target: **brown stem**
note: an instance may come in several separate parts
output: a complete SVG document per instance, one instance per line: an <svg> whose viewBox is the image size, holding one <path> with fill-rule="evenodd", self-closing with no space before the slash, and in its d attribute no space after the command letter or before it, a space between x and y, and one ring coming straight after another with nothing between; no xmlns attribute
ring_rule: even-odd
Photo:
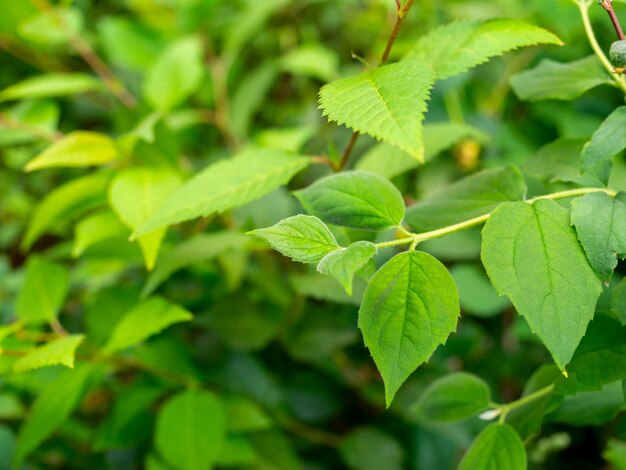
<svg viewBox="0 0 626 470"><path fill-rule="evenodd" d="M74 34L66 23L64 19L52 6L47 0L30 0L40 11L51 16L57 23L71 45L79 54L83 59L101 79L105 85L119 100L122 104L128 108L134 108L137 104L137 100L125 87L121 81L101 58L97 55L88 42L78 35Z"/></svg>
<svg viewBox="0 0 626 470"><path fill-rule="evenodd" d="M414 4L414 0L407 0L406 4L403 7L400 0L396 0L397 8L396 23L388 40L384 51L380 61L380 65L384 65L387 63L390 54L408 13ZM336 169L338 171L343 170L346 166L354 149L357 140L360 135L356 130L352 135L347 148L344 152L341 160Z"/></svg>
<svg viewBox="0 0 626 470"><path fill-rule="evenodd" d="M625 39L624 33L619 20L613 8L613 0L602 0L600 4L608 13L612 23L614 27L618 37L621 41Z"/></svg>

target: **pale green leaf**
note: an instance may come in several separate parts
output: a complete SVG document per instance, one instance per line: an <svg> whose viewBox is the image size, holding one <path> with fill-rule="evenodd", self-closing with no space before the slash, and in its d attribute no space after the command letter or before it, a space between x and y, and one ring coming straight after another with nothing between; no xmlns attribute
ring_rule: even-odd
<svg viewBox="0 0 626 470"><path fill-rule="evenodd" d="M503 202L520 200L524 198L526 188L523 176L516 167L503 167L485 170L460 180L430 195L407 209L406 221L410 226L419 231L426 231L440 228L474 218L488 213Z"/></svg>
<svg viewBox="0 0 626 470"><path fill-rule="evenodd" d="M328 254L340 248L335 238L326 225L316 217L303 215L297 215L283 220L271 227L255 230L247 233L267 241L274 249L296 261L304 263L317 263Z"/></svg>
<svg viewBox="0 0 626 470"><path fill-rule="evenodd" d="M209 392L203 391L187 391L176 395L163 405L157 418L155 436L155 445L160 454L173 468L181 470L206 470L212 467L218 457L225 438L225 418L222 404L216 396Z"/></svg>
<svg viewBox="0 0 626 470"><path fill-rule="evenodd" d="M344 288L348 295L352 295L352 288L353 278L357 271L364 267L367 263L377 252L376 245L370 242L364 241L360 241L352 244L345 248L327 254L319 263L317 269L320 273L328 275L337 280Z"/></svg>
<svg viewBox="0 0 626 470"><path fill-rule="evenodd" d="M446 341L449 335L455 331L459 314L459 304L457 291L453 280L445 267L432 256L422 252L406 252L395 256L370 279L359 313L358 325L363 334L366 345L369 349L385 383L386 404L390 405L397 391L410 374L430 358L438 346Z"/></svg>
<svg viewBox="0 0 626 470"><path fill-rule="evenodd" d="M74 35L81 35L84 23L84 18L81 11L75 8L63 8L62 6L53 9L47 12L41 11L22 22L18 26L18 34L28 42L48 48L62 46L68 44L68 36Z"/></svg>
<svg viewBox="0 0 626 470"><path fill-rule="evenodd" d="M132 21L123 16L106 16L98 21L97 28L100 41L108 60L116 64L133 69L143 71L152 65L156 60L163 47L162 37L139 22Z"/></svg>
<svg viewBox="0 0 626 470"><path fill-rule="evenodd" d="M337 77L339 64L338 55L335 51L327 48L319 44L304 45L291 51L281 58L281 65L284 70L294 75L300 75L312 77L320 80L323 82L329 82Z"/></svg>
<svg viewBox="0 0 626 470"><path fill-rule="evenodd" d="M597 300L602 291L601 284L589 264L570 224L569 212L553 201L541 200L532 205L524 202L506 203L496 209L483 230L482 261L493 284L500 294L507 294L520 314L525 317L532 330L542 340L562 371L571 359L593 316Z"/></svg>
<svg viewBox="0 0 626 470"><path fill-rule="evenodd" d="M618 257L623 258L626 254L626 194L620 192L616 197L612 197L602 192L597 193L591 193L572 201L571 223L575 226L578 237L584 249L590 264L600 278L605 282L609 281L618 262Z"/></svg>
<svg viewBox="0 0 626 470"><path fill-rule="evenodd" d="M92 385L101 375L100 365L92 364L87 364L78 367L74 370L69 370L40 390L28 416L21 426L16 445L14 461L15 468L19 468L26 457L40 446L69 416L78 405Z"/></svg>
<svg viewBox="0 0 626 470"><path fill-rule="evenodd" d="M9 119L25 126L30 132L20 129L4 128L0 129L0 145L6 146L35 141L40 138L32 131L39 131L43 134L51 134L56 130L59 119L60 112L58 104L52 101L44 100L25 100L19 102L9 110L7 112Z"/></svg>
<svg viewBox="0 0 626 470"><path fill-rule="evenodd" d="M98 243L118 236L123 236L129 232L112 211L107 210L87 217L76 224L75 231L75 237L72 249L72 256L77 257L81 256L88 248Z"/></svg>
<svg viewBox="0 0 626 470"><path fill-rule="evenodd" d="M274 150L260 149L249 149L230 159L222 161L210 166L198 174L172 195L156 214L152 217L136 231L135 235L139 236L163 227L241 206L257 199L285 184L297 173L310 164L309 159Z"/></svg>
<svg viewBox="0 0 626 470"><path fill-rule="evenodd" d="M55 320L65 300L69 286L68 273L66 268L62 265L46 261L34 256L29 258L26 268L26 275L17 297L15 307L17 317L27 324L38 325Z"/></svg>
<svg viewBox="0 0 626 470"><path fill-rule="evenodd" d="M96 79L89 75L81 74L71 74L51 73L33 77L13 85L0 91L0 101L26 99L56 97L70 95L75 95L86 92L102 89L101 83Z"/></svg>
<svg viewBox="0 0 626 470"><path fill-rule="evenodd" d="M13 372L24 372L49 366L58 365L62 365L69 368L74 368L75 352L85 338L82 334L63 336L31 351L25 356L21 358L13 365Z"/></svg>
<svg viewBox="0 0 626 470"><path fill-rule="evenodd" d="M72 180L56 188L46 195L36 207L30 220L21 245L22 249L28 249L44 233L48 231L55 225L68 220L96 207L106 204L106 187L110 177L104 173L97 173Z"/></svg>
<svg viewBox="0 0 626 470"><path fill-rule="evenodd" d="M474 375L462 372L457 372L445 376L429 385L420 396L413 409L419 416L431 421L458 421L476 415L488 407L490 400L490 391L488 385L481 379Z"/></svg>
<svg viewBox="0 0 626 470"><path fill-rule="evenodd" d="M183 183L177 173L163 168L149 168L145 167L126 170L116 175L109 188L109 203L119 217L131 230L135 230L150 219L154 214ZM153 270L162 241L167 228L161 228L138 237L138 241L144 257L147 269Z"/></svg>
<svg viewBox="0 0 626 470"><path fill-rule="evenodd" d="M626 148L626 133L623 132L626 125L626 106L621 106L612 112L593 135L590 141L584 146L581 157L584 169L588 169L604 162L609 161L616 155Z"/></svg>
<svg viewBox="0 0 626 470"><path fill-rule="evenodd" d="M352 171L335 174L321 179L307 188L294 193L305 209L310 213L326 222L331 224L365 230L382 231L398 226L403 221L405 209L403 199L399 190L386 179L376 174L360 171Z"/></svg>
<svg viewBox="0 0 626 470"><path fill-rule="evenodd" d="M205 73L202 46L199 38L191 37L181 39L171 44L161 55L148 71L143 86L143 93L147 100L153 107L162 111L168 111L176 106L193 94L199 86Z"/></svg>
<svg viewBox="0 0 626 470"><path fill-rule="evenodd" d="M491 424L484 429L477 437L459 464L459 470L489 470L493 469L502 470L526 470L527 466L527 457L524 445L519 436L511 426L504 424Z"/></svg>
<svg viewBox="0 0 626 470"><path fill-rule="evenodd" d="M557 36L544 29L518 20L506 19L495 19L484 21L467 21L451 23L438 28L419 39L407 57L408 60L417 60L431 62L437 73L437 77L441 79L456 75L485 62L491 58L521 47L543 44L552 44L563 45Z"/></svg>
<svg viewBox="0 0 626 470"><path fill-rule="evenodd" d="M186 310L159 297L153 297L136 307L125 315L116 325L104 349L108 354L117 351L133 346L156 334L174 324L191 320L194 316Z"/></svg>
<svg viewBox="0 0 626 470"><path fill-rule="evenodd" d="M30 171L47 168L60 167L83 167L106 164L119 158L120 154L114 142L110 137L93 132L85 131L74 131L53 144L27 163L24 167L25 171Z"/></svg>
<svg viewBox="0 0 626 470"><path fill-rule="evenodd" d="M420 162L424 162L424 151L422 135L422 121L427 108L426 102L429 98L429 91L436 78L429 64L413 61L380 67L357 76L336 81L324 86L320 91L320 107L329 120L345 125L355 131L371 135L377 139L399 147Z"/></svg>
<svg viewBox="0 0 626 470"><path fill-rule="evenodd" d="M573 100L587 91L601 85L613 84L597 57L593 55L570 63L561 63L546 59L540 62L535 68L524 71L511 77L511 84L514 91L519 98L523 100L534 101L554 99L559 100Z"/></svg>

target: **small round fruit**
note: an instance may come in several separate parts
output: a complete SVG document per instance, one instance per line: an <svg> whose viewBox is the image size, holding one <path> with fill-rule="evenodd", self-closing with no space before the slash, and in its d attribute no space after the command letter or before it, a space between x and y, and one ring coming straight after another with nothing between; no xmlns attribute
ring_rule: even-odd
<svg viewBox="0 0 626 470"><path fill-rule="evenodd" d="M626 67L626 40L622 40L613 42L610 48L610 58L611 62L614 67L621 68Z"/></svg>

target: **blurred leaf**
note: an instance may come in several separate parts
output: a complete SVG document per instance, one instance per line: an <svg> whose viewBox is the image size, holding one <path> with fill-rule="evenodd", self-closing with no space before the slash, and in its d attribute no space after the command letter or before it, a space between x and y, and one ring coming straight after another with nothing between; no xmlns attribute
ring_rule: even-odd
<svg viewBox="0 0 626 470"><path fill-rule="evenodd" d="M159 37L138 23L121 17L108 17L98 22L98 32L105 52L109 60L117 64L130 68L142 71L151 66L157 59L161 50L164 46Z"/></svg>
<svg viewBox="0 0 626 470"><path fill-rule="evenodd" d="M240 396L225 397L223 402L226 420L226 426L229 432L236 433L246 433L262 431L273 427L272 421L256 403L246 397Z"/></svg>
<svg viewBox="0 0 626 470"><path fill-rule="evenodd" d="M478 317L491 317L497 315L510 306L510 302L505 297L499 296L487 277L483 268L472 264L457 264L450 270L459 291L460 304L463 311Z"/></svg>
<svg viewBox="0 0 626 470"><path fill-rule="evenodd" d="M50 73L33 77L13 85L0 91L0 101L26 99L55 97L79 94L102 89L101 83L96 79L91 76L77 73L73 74Z"/></svg>
<svg viewBox="0 0 626 470"><path fill-rule="evenodd" d="M126 234L128 229L121 223L116 215L111 210L106 210L84 218L75 226L75 237L72 249L72 256L79 257L90 247L105 240Z"/></svg>
<svg viewBox="0 0 626 470"><path fill-rule="evenodd" d="M58 123L60 111L58 105L52 101L42 100L23 100L16 104L8 113L9 117L17 122L42 133L51 133L55 131ZM0 145L6 146L11 145L20 144L37 140L38 137L31 132L23 130L5 128L7 129L0 129Z"/></svg>
<svg viewBox="0 0 626 470"><path fill-rule="evenodd" d="M255 463L258 458L257 452L247 438L240 436L226 436L223 446L221 448L219 456L216 462L219 466L231 467L235 466L250 465Z"/></svg>
<svg viewBox="0 0 626 470"><path fill-rule="evenodd" d="M355 470L378 470L384 468L387 470L399 470L404 468L404 452L398 441L387 434L373 428L361 428L350 433L342 442L339 450L344 461L349 468Z"/></svg>
<svg viewBox="0 0 626 470"><path fill-rule="evenodd" d="M605 385L600 391L583 392L572 396L566 396L559 408L547 416L545 421L569 424L575 426L597 426L611 421L617 416L619 412L625 409L624 397L621 381Z"/></svg>
<svg viewBox="0 0 626 470"><path fill-rule="evenodd" d="M520 438L513 428L505 424L491 424L480 433L459 464L459 470L485 470L495 468L499 470L525 470L527 467L527 459L524 445Z"/></svg>
<svg viewBox="0 0 626 470"><path fill-rule="evenodd" d="M48 343L33 350L16 362L13 367L13 371L18 373L55 365L63 365L69 368L74 368L75 354L77 349L85 338L85 335L79 334L65 336L49 342Z"/></svg>
<svg viewBox="0 0 626 470"><path fill-rule="evenodd" d="M626 470L626 443L613 439L608 442L607 446L602 454L603 458L609 463L614 470Z"/></svg>
<svg viewBox="0 0 626 470"><path fill-rule="evenodd" d="M12 430L8 426L4 425L0 425L0 469L4 470L8 470L12 468L11 465L15 448L15 437Z"/></svg>
<svg viewBox="0 0 626 470"><path fill-rule="evenodd" d="M75 8L56 8L51 12L41 12L20 23L18 27L18 34L27 41L38 45L48 47L61 46L68 43L68 35L80 35L82 32L84 21L81 11Z"/></svg>
<svg viewBox="0 0 626 470"><path fill-rule="evenodd" d="M326 48L317 44L311 44L302 46L291 51L281 58L281 64L284 70L294 75L303 75L318 79L323 82L328 82L334 80L338 75L338 57L335 51Z"/></svg>

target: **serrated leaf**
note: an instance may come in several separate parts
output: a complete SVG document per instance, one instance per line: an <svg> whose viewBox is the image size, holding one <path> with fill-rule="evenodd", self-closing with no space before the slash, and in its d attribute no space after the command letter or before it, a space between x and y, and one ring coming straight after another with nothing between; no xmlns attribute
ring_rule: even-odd
<svg viewBox="0 0 626 470"><path fill-rule="evenodd" d="M202 44L198 38L192 37L181 39L169 45L148 71L143 86L143 93L150 105L159 110L166 112L175 107L195 92L200 85L205 71L203 60Z"/></svg>
<svg viewBox="0 0 626 470"><path fill-rule="evenodd" d="M310 164L309 159L274 150L262 149L248 149L236 157L216 163L198 174L172 195L163 205L160 210L136 231L135 235L140 236L163 227L199 217L221 212L249 203L269 193L288 182L292 177Z"/></svg>
<svg viewBox="0 0 626 470"><path fill-rule="evenodd" d="M509 297L520 314L525 317L532 330L542 340L559 367L562 371L571 359L593 316L597 300L602 291L601 285L590 266L570 224L568 211L551 200L541 200L532 205L524 202L506 203L494 211L483 230L482 261L493 284L499 293Z"/></svg>
<svg viewBox="0 0 626 470"><path fill-rule="evenodd" d="M81 334L65 336L52 341L31 351L25 356L19 359L13 366L13 372L24 372L49 366L58 365L63 365L69 368L74 368L75 351L86 337Z"/></svg>
<svg viewBox="0 0 626 470"><path fill-rule="evenodd" d="M46 168L61 167L85 167L105 164L110 162L119 158L120 154L113 140L105 135L93 132L85 131L74 131L51 145L40 154L28 162L24 168L25 171L32 171Z"/></svg>
<svg viewBox="0 0 626 470"><path fill-rule="evenodd" d="M63 265L46 261L38 257L34 256L29 258L26 268L26 274L16 300L15 308L17 317L27 324L38 325L55 320L65 300L69 286L69 278L67 270Z"/></svg>
<svg viewBox="0 0 626 470"><path fill-rule="evenodd" d="M385 383L386 404L389 406L399 388L412 372L429 359L439 345L445 343L449 335L455 331L459 314L459 301L455 284L447 269L437 260L424 252L405 252L394 257L381 268L370 280L360 309L358 325L363 334L366 345L369 349Z"/></svg>
<svg viewBox="0 0 626 470"><path fill-rule="evenodd" d="M334 251L326 255L319 263L317 269L320 273L328 275L337 280L344 288L348 295L352 296L352 288L353 278L357 271L364 267L367 263L377 252L377 248L375 244L367 241L358 241L350 245L346 248Z"/></svg>
<svg viewBox="0 0 626 470"><path fill-rule="evenodd" d="M488 407L490 400L490 390L486 383L478 377L468 373L458 372L447 375L430 384L422 394L412 410L421 417L433 421L458 421L476 415Z"/></svg>
<svg viewBox="0 0 626 470"><path fill-rule="evenodd" d="M317 263L328 254L340 248L335 238L326 225L316 217L303 215L297 215L283 220L271 227L252 231L247 234L258 237L268 242L274 249L296 261L304 263Z"/></svg>
<svg viewBox="0 0 626 470"><path fill-rule="evenodd" d="M223 406L219 400L214 394L204 391L186 391L178 394L165 403L160 410L157 418L155 436L155 445L161 456L176 469L195 470L205 470L211 468L219 456L226 432Z"/></svg>
<svg viewBox="0 0 626 470"><path fill-rule="evenodd" d="M460 180L434 193L407 209L406 221L410 226L419 231L428 231L451 225L489 213L501 203L524 199L526 187L522 173L515 167L504 167L485 170Z"/></svg>
<svg viewBox="0 0 626 470"><path fill-rule="evenodd" d="M485 62L491 58L521 47L543 44L552 44L563 45L558 37L544 29L518 20L506 19L495 19L484 21L468 21L451 23L438 28L418 40L406 59L430 62L436 70L438 79L442 79L456 75Z"/></svg>
<svg viewBox="0 0 626 470"><path fill-rule="evenodd" d="M542 60L535 68L524 71L511 77L511 85L516 95L522 100L535 101L555 99L560 100L573 100L589 90L601 85L610 85L612 82L596 56L594 55L569 63L561 63L546 59Z"/></svg>
<svg viewBox="0 0 626 470"><path fill-rule="evenodd" d="M424 162L424 152L422 134L422 126L423 116L427 109L426 103L429 98L429 91L435 79L434 73L428 64L415 61L384 66L351 78L339 80L326 85L320 91L320 107L329 119L361 133L369 134L377 139L397 146L419 161Z"/></svg>
<svg viewBox="0 0 626 470"><path fill-rule="evenodd" d="M44 233L54 225L64 222L93 208L106 204L106 187L110 177L103 173L97 173L80 178L75 179L58 187L45 196L36 207L32 216L21 244L21 249L28 249Z"/></svg>
<svg viewBox="0 0 626 470"><path fill-rule="evenodd" d="M626 254L626 194L620 192L617 196L612 197L603 192L586 194L572 201L571 223L575 226L577 234L586 254L590 264L600 279L606 282L609 281L618 262L618 257L623 258Z"/></svg>
<svg viewBox="0 0 626 470"><path fill-rule="evenodd" d="M96 364L86 364L64 373L40 390L28 416L20 428L16 445L14 461L14 466L19 469L25 458L40 446L68 417L79 404L93 383L101 375L101 366Z"/></svg>
<svg viewBox="0 0 626 470"><path fill-rule="evenodd" d="M310 213L328 223L362 230L382 231L398 226L403 221L405 209L403 199L399 190L386 179L376 174L359 171L351 171L328 176L317 181L307 188L294 193L305 209Z"/></svg>
<svg viewBox="0 0 626 470"><path fill-rule="evenodd" d="M85 92L98 90L104 88L98 80L91 76L83 74L70 74L52 73L37 76L30 78L6 88L0 92L0 101L23 99L45 98L79 94Z"/></svg>
<svg viewBox="0 0 626 470"><path fill-rule="evenodd" d="M488 470L492 469L505 470L526 470L527 458L524 445L519 436L511 426L504 424L491 424L484 429L477 437L459 464L459 470Z"/></svg>
<svg viewBox="0 0 626 470"><path fill-rule="evenodd" d="M612 158L626 148L626 135L623 131L626 125L626 106L621 106L612 112L601 125L599 129L594 133L591 139L584 147L581 155L583 167L583 169L588 169L607 161L611 161Z"/></svg>
<svg viewBox="0 0 626 470"><path fill-rule="evenodd" d="M125 315L116 325L104 349L105 353L112 353L135 345L158 333L171 325L182 322L189 321L194 317L186 310L159 297L153 297L136 307Z"/></svg>
<svg viewBox="0 0 626 470"><path fill-rule="evenodd" d="M136 168L119 173L113 180L109 188L109 202L111 206L125 224L134 231L150 219L159 208L182 184L180 177L173 171L161 168ZM138 237L138 241L144 257L147 269L153 270L161 244L166 232L166 228L161 228Z"/></svg>

